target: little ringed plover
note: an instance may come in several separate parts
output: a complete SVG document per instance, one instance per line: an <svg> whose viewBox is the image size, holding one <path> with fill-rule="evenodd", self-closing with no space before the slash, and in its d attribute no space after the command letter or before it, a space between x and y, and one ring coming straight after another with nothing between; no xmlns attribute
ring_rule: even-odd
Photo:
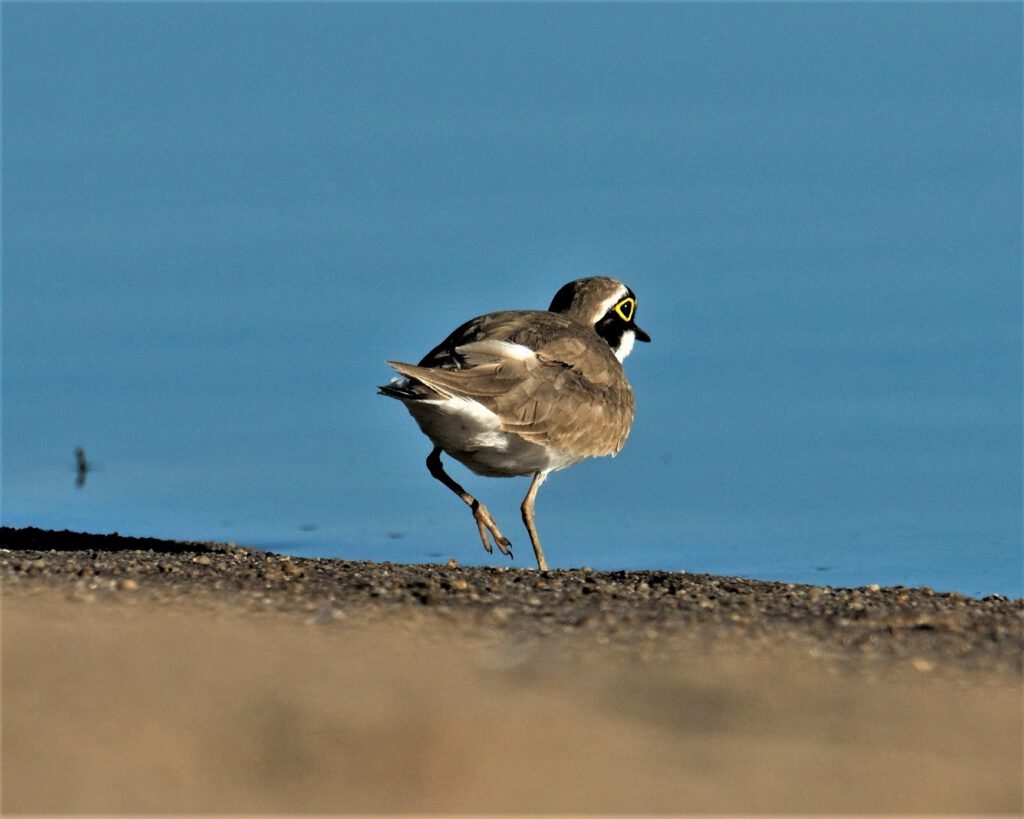
<svg viewBox="0 0 1024 819"><path fill-rule="evenodd" d="M434 445L426 463L431 474L462 499L471 509L485 550L492 551L489 535L502 553L511 556L510 542L501 532L487 508L446 473L441 462L442 450L479 475L500 477L533 476L520 510L541 571L548 569L533 519L537 491L549 473L591 457L617 454L625 443L634 417L634 396L621 364L636 342L651 339L636 323L636 296L626 285L607 277L590 277L569 282L556 293L548 311L506 311L487 314L463 323L415 365L392 361L388 362L400 375L378 392L401 401Z"/></svg>

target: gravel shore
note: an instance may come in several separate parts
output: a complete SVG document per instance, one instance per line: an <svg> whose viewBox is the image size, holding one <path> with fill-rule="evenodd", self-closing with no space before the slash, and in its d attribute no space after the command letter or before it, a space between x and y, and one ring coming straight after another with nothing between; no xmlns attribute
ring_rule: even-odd
<svg viewBox="0 0 1024 819"><path fill-rule="evenodd" d="M0 610L3 620L3 743L1 811L5 814L418 813L893 813L1020 814L1024 809L1022 766L1024 602L903 588L841 589L669 572L550 571L289 558L236 545L0 528Z"/></svg>
<svg viewBox="0 0 1024 819"><path fill-rule="evenodd" d="M426 564L416 565L293 558L223 543L181 542L121 536L0 528L0 588L13 592L45 587L66 590L72 599L171 602L294 614L319 623L336 618L377 619L417 609L457 623L543 637L555 633L578 633L598 641L630 644L658 637L713 641L727 637L770 651L774 646L797 645L813 655L910 663L914 668L942 671L984 670L1020 675L1024 646L1024 602L995 595L978 600L958 593L938 593L926 588L870 587L847 589L660 571L597 572L584 569L550 571Z"/></svg>

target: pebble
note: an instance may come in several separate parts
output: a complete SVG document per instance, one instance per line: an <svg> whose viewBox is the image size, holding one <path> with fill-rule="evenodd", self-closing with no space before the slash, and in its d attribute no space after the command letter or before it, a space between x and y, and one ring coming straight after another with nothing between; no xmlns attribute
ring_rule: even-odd
<svg viewBox="0 0 1024 819"><path fill-rule="evenodd" d="M321 625L332 622L343 615L332 607L328 606L313 616L306 620L306 625Z"/></svg>

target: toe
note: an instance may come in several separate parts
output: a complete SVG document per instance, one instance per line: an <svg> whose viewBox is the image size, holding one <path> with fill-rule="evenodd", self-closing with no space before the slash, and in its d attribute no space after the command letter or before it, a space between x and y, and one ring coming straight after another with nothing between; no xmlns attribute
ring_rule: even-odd
<svg viewBox="0 0 1024 819"><path fill-rule="evenodd" d="M487 529L481 521L477 521L479 535L484 548L490 555L493 550L489 539Z"/></svg>

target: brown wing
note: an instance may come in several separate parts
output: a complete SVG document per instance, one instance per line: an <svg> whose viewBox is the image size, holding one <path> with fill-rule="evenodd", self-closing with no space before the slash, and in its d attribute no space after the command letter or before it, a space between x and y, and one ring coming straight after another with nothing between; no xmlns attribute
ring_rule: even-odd
<svg viewBox="0 0 1024 819"><path fill-rule="evenodd" d="M458 347L486 339L498 341L511 341L535 348L527 339L522 341L512 338L524 330L523 320L548 325L546 317L552 315L544 311L503 311L489 314L472 319L459 327L420 360L419 365L425 367L439 367L447 369L460 369L463 365L462 356L456 352Z"/></svg>
<svg viewBox="0 0 1024 819"><path fill-rule="evenodd" d="M619 363L603 340L589 328L563 316L544 312L529 313L526 323L522 312L490 314L465 324L426 356L420 366L389 362L399 372L442 394L474 399L501 418L503 429L540 445L549 445L578 456L610 455L620 450L628 434L634 414L634 397ZM535 352L531 355L524 352L523 347Z"/></svg>

